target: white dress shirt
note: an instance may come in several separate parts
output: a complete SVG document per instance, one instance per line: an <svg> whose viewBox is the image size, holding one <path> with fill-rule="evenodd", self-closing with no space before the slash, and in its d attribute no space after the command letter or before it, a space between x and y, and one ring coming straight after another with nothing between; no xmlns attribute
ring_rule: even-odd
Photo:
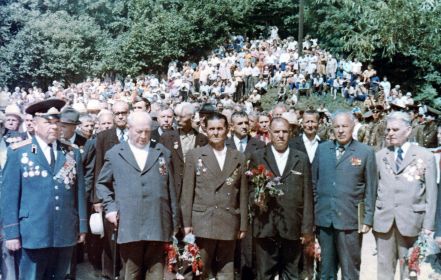
<svg viewBox="0 0 441 280"><path fill-rule="evenodd" d="M51 164L50 153L50 148L47 143L38 136L36 135L35 137L37 141L38 144L43 152L44 155L48 163ZM56 161L57 158L57 143L55 140L52 144L52 146L54 153L54 157Z"/></svg>
<svg viewBox="0 0 441 280"><path fill-rule="evenodd" d="M410 147L410 143L408 142L404 143L401 147L402 151L403 149L402 158L404 159L407 152ZM398 156L398 152L397 152L399 147L395 147L394 150L394 154L395 160L396 160Z"/></svg>
<svg viewBox="0 0 441 280"><path fill-rule="evenodd" d="M130 143L130 141L128 141L129 146L141 171L144 169L147 159L148 155L148 151L150 144L150 142L143 148L142 149L135 146Z"/></svg>
<svg viewBox="0 0 441 280"><path fill-rule="evenodd" d="M213 151L217 160L218 163L221 170L222 172L225 163L227 147L225 145L224 148L220 151L215 150L217 149L213 149Z"/></svg>
<svg viewBox="0 0 441 280"><path fill-rule="evenodd" d="M302 134L302 139L307 152L307 153L310 163L312 163L319 143L320 138L316 135L312 141L311 142L305 134Z"/></svg>
<svg viewBox="0 0 441 280"><path fill-rule="evenodd" d="M286 166L290 148L288 147L285 152L281 153L276 150L272 145L271 147L272 151L274 155L276 162L280 175L283 175L283 173L285 169Z"/></svg>
<svg viewBox="0 0 441 280"><path fill-rule="evenodd" d="M233 138L235 145L236 146L238 151L240 151L240 146L242 143L243 151L243 153L246 149L247 144L248 140L246 135L243 139L239 139L235 134L233 137Z"/></svg>
<svg viewBox="0 0 441 280"><path fill-rule="evenodd" d="M124 141L127 141L128 139L128 131L127 129L121 130L120 128L116 128L116 130L118 141L121 137L121 134L124 133L123 138L124 136Z"/></svg>

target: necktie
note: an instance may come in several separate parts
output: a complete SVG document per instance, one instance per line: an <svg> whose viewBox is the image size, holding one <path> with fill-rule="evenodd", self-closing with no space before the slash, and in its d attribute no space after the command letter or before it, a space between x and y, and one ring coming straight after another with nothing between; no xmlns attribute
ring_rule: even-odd
<svg viewBox="0 0 441 280"><path fill-rule="evenodd" d="M337 160L340 160L345 151L345 147L343 145L339 145L338 149Z"/></svg>
<svg viewBox="0 0 441 280"><path fill-rule="evenodd" d="M120 131L120 135L119 140L120 142L124 142L125 141L124 136L124 130L121 129Z"/></svg>
<svg viewBox="0 0 441 280"><path fill-rule="evenodd" d="M396 165L397 170L398 170L403 160L403 150L400 148L402 147L398 148L397 152Z"/></svg>
<svg viewBox="0 0 441 280"><path fill-rule="evenodd" d="M55 156L53 148L53 144L51 143L47 145L50 147L50 166L53 172L55 165Z"/></svg>
<svg viewBox="0 0 441 280"><path fill-rule="evenodd" d="M244 142L241 140L240 139L239 146L239 151L242 153L244 153Z"/></svg>

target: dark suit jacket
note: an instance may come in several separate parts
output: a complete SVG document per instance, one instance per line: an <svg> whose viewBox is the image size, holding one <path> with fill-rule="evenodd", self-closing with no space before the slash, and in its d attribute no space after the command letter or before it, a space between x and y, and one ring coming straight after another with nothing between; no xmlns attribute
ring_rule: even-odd
<svg viewBox="0 0 441 280"><path fill-rule="evenodd" d="M94 176L93 187L94 185L94 190L91 195L92 204L100 202L96 196L96 182L99 174L104 163L105 153L113 147L114 145L119 144L119 140L116 132L116 128L112 128L101 132L97 134L95 146L95 157Z"/></svg>
<svg viewBox="0 0 441 280"><path fill-rule="evenodd" d="M249 159L252 153L256 152L258 150L265 148L265 146L266 146L264 142L256 138L250 136L246 136L248 137L248 140L246 148L244 152L245 155L247 159ZM227 147L230 147L234 149L238 150L238 149L235 144L233 137L233 136L227 139L225 143Z"/></svg>
<svg viewBox="0 0 441 280"><path fill-rule="evenodd" d="M257 168L258 164L263 164L267 170L271 171L276 177L280 177L280 183L277 187L283 190L284 195L277 197L271 197L268 201L268 209L265 213L256 208L253 223L253 237L260 238L281 237L290 240L298 240L302 234L311 234L313 231L313 197L309 162L307 155L294 149L290 149L288 158L284 172L280 175L275 158L270 144L265 149L259 150L251 155L250 168ZM250 185L251 202L254 209L254 186Z"/></svg>
<svg viewBox="0 0 441 280"><path fill-rule="evenodd" d="M151 140L153 140L158 143L160 142L160 139L162 135L159 134L159 128L161 127L159 127L157 128L153 130L152 129L151 136ZM166 132L168 131L163 131L163 135ZM170 130L173 131L173 129Z"/></svg>
<svg viewBox="0 0 441 280"><path fill-rule="evenodd" d="M86 190L86 198L88 202L92 202L92 192L94 188L94 177L96 149L95 147L96 141L96 135L94 135L88 140L87 140L85 144L83 149L84 151L82 155L82 160L83 164L84 174Z"/></svg>
<svg viewBox="0 0 441 280"><path fill-rule="evenodd" d="M140 169L128 143L124 142L113 147L105 154L105 161L97 181L97 195L102 200L106 212L117 211L119 216L119 225L118 243L124 243L140 241L159 241L166 242L170 241L174 230L177 226L177 207L175 189L173 185L173 177L170 172L170 152L161 144L151 141L144 169Z"/></svg>
<svg viewBox="0 0 441 280"><path fill-rule="evenodd" d="M180 201L184 171L184 158L178 130L165 131L158 141L171 151L173 170L174 183L175 185L178 202ZM208 142L208 138L204 135L194 130L195 136L196 136L194 148L205 146Z"/></svg>
<svg viewBox="0 0 441 280"><path fill-rule="evenodd" d="M306 154L307 156L307 151L303 140L303 136L301 133L300 135L293 138L289 140L289 147L300 151ZM318 141L319 145L322 141Z"/></svg>
<svg viewBox="0 0 441 280"><path fill-rule="evenodd" d="M83 136L78 133L76 133L76 135L75 140L73 144L75 144L80 150L83 149L83 148L87 141L87 139Z"/></svg>
<svg viewBox="0 0 441 280"><path fill-rule="evenodd" d="M237 239L239 231L247 231L248 207L247 199L248 193L247 180L245 174L246 165L245 156L236 150L227 147L227 151L224 168L221 170L214 153L210 145L194 149L187 154L185 168L181 202L181 208L184 227L193 227L194 236L199 237L220 240L233 240Z"/></svg>
<svg viewBox="0 0 441 280"><path fill-rule="evenodd" d="M314 191L315 209L315 226L328 227L332 225L335 229L344 230L354 230L358 229L358 214L357 207L360 201L365 201L364 224L372 226L377 188L378 180L377 169L374 150L370 147L357 141L353 140L346 149L346 150L338 162L336 158L336 146L334 141L327 141L320 144L316 152L312 167L312 179Z"/></svg>

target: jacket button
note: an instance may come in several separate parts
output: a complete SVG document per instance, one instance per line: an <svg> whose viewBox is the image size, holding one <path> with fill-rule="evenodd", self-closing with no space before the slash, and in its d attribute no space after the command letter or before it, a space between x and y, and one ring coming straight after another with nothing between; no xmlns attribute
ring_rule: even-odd
<svg viewBox="0 0 441 280"><path fill-rule="evenodd" d="M57 184L54 188L57 190L58 188Z"/></svg>
<svg viewBox="0 0 441 280"><path fill-rule="evenodd" d="M58 200L59 198L59 196L55 196L55 200Z"/></svg>
<svg viewBox="0 0 441 280"><path fill-rule="evenodd" d="M57 211L59 211L60 207L59 209L59 206L56 206L55 209Z"/></svg>
<svg viewBox="0 0 441 280"><path fill-rule="evenodd" d="M216 209L219 207L216 205L215 208Z"/></svg>

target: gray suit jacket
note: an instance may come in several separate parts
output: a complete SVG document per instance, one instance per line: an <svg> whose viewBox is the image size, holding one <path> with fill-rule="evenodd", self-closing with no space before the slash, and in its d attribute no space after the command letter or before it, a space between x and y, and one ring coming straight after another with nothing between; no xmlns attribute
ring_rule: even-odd
<svg viewBox="0 0 441 280"><path fill-rule="evenodd" d="M429 230L434 230L435 217L437 197L436 172L435 158L432 153L424 148L415 145L411 145L407 152L398 170L396 168L394 150L391 148L384 148L377 153L377 160L379 184L374 219L374 231L385 233L389 231L395 221L399 232L404 236L417 236L422 228Z"/></svg>
<svg viewBox="0 0 441 280"><path fill-rule="evenodd" d="M141 171L127 142L116 145L106 153L104 163L97 181L97 196L103 204L106 212L118 211L119 219L119 226L118 243L125 243L139 241L170 241L174 230L177 226L177 207L176 196L170 162L170 152L161 144L151 141L145 168Z"/></svg>
<svg viewBox="0 0 441 280"><path fill-rule="evenodd" d="M181 203L183 222L184 227L193 227L194 234L198 237L221 240L233 240L237 238L239 231L247 231L248 208L247 199L248 194L247 179L245 175L246 167L245 156L236 150L227 147L227 151L224 168L221 170L217 161L214 153L210 145L194 149L187 154L184 176Z"/></svg>
<svg viewBox="0 0 441 280"><path fill-rule="evenodd" d="M336 146L334 141L328 141L321 143L317 149L312 166L312 180L314 192L315 206L315 225L323 227L333 227L340 230L353 230L358 229L358 214L357 207L360 201L365 201L364 219L363 224L369 225L373 225L374 205L376 196L377 184L377 171L374 152L372 148L357 141L353 140L349 145L341 158L337 162L336 155Z"/></svg>

